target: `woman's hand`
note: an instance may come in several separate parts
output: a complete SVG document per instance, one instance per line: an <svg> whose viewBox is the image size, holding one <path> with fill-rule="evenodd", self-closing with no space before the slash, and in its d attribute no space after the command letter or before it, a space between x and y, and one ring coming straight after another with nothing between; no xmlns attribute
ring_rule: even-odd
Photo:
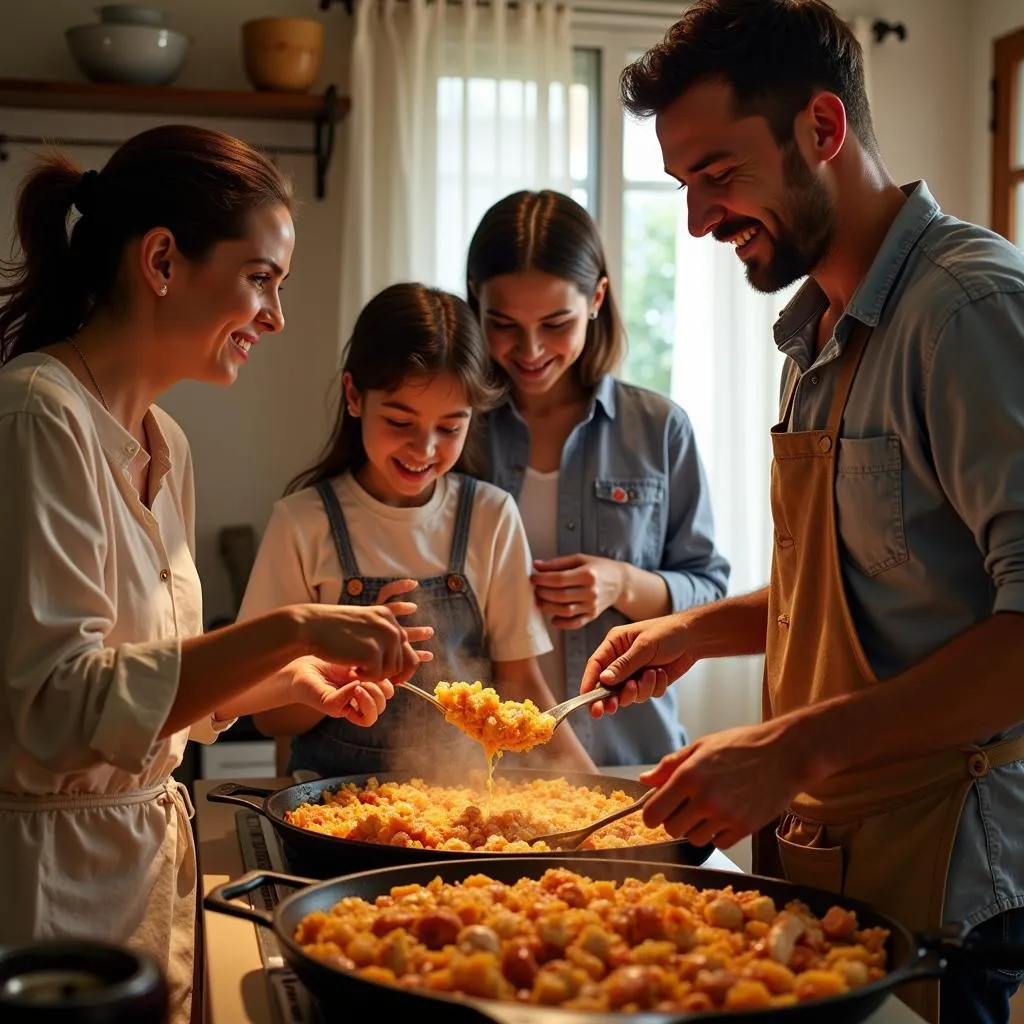
<svg viewBox="0 0 1024 1024"><path fill-rule="evenodd" d="M536 560L531 578L539 608L552 617L552 626L562 629L578 629L592 621L621 598L625 584L623 562L582 553L545 560Z"/></svg>
<svg viewBox="0 0 1024 1024"><path fill-rule="evenodd" d="M384 711L387 703L394 696L394 688L389 680L371 682L353 678L353 670L337 667L319 658L308 656L293 661L286 670L288 704L301 704L329 717L345 719L358 726L370 728Z"/></svg>
<svg viewBox="0 0 1024 1024"><path fill-rule="evenodd" d="M415 613L417 606L409 601L367 607L315 604L299 606L300 626L303 642L309 653L341 670L351 670L347 681L374 681L389 680L392 684L407 681L415 672L421 662L433 658L429 652L416 649L413 645L427 640L434 634L431 627L403 627L398 619Z"/></svg>

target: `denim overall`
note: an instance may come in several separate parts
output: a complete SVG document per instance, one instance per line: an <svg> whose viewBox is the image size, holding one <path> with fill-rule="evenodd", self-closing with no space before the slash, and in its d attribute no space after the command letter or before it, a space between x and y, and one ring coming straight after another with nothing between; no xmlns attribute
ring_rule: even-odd
<svg viewBox="0 0 1024 1024"><path fill-rule="evenodd" d="M324 777L387 772L430 774L443 766L457 772L486 767L482 748L450 725L426 701L398 688L384 713L371 728L360 727L343 719L325 718L317 726L292 740L288 772L301 768L313 770ZM447 573L418 580L419 587L405 599L417 603L417 614L401 618L404 625L431 625L436 632L425 648L433 652L435 660L422 664L411 682L430 693L437 681L486 681L491 665L485 654L483 623L477 600L463 571L476 485L474 478L452 474L448 482L460 481L455 528ZM338 498L329 480L315 485L326 510L342 571L343 589L339 603L363 606L373 606L381 589L393 579L360 575Z"/></svg>

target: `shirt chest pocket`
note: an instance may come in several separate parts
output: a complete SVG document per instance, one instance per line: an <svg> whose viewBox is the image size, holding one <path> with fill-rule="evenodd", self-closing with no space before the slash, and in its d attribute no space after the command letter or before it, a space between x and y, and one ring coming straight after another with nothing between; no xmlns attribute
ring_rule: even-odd
<svg viewBox="0 0 1024 1024"><path fill-rule="evenodd" d="M844 553L863 574L873 577L908 560L909 556L904 531L902 492L902 462L899 438L894 435L869 438L844 438L839 443L836 489L838 532Z"/></svg>
<svg viewBox="0 0 1024 1024"><path fill-rule="evenodd" d="M597 509L597 537L599 554L645 568L658 567L661 553L663 528L662 519L665 494L665 482L660 476L628 479L600 479L595 481L595 493Z"/></svg>

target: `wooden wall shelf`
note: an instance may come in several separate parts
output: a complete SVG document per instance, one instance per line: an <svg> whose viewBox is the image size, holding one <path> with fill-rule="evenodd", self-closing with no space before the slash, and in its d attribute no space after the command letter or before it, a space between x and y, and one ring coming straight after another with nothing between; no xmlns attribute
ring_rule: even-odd
<svg viewBox="0 0 1024 1024"><path fill-rule="evenodd" d="M266 147L280 153L307 154L316 156L317 198L324 196L326 174L333 154L335 125L347 114L350 104L348 98L339 96L331 85L322 96L276 92L222 90L0 78L0 107L11 108L141 114L182 115L189 117L241 118L272 121L308 121L314 125L314 145L308 148L286 147ZM63 141L70 144L116 146L116 142L90 138L70 140L0 133L0 160L5 144L38 144Z"/></svg>

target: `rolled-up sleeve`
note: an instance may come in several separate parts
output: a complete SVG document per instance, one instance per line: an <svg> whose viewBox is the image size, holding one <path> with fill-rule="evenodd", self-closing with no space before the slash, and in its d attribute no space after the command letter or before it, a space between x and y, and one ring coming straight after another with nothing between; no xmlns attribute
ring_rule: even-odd
<svg viewBox="0 0 1024 1024"><path fill-rule="evenodd" d="M180 675L180 641L177 637L151 642L106 645L116 617L108 555L109 528L98 485L99 466L84 439L76 434L76 422L54 413L18 412L0 417L0 461L4 476L4 500L0 509L0 636L5 714L13 741L50 771L66 772L104 761L132 773L146 767L175 697Z"/></svg>
<svg viewBox="0 0 1024 1024"><path fill-rule="evenodd" d="M669 590L672 610L679 611L723 597L726 592L730 570L729 563L715 548L713 516L708 484L690 421L682 409L673 410L666 423L664 459L668 470L668 512L665 542L658 574L662 576Z"/></svg>
<svg viewBox="0 0 1024 1024"><path fill-rule="evenodd" d="M947 320L935 342L926 383L926 414L938 478L949 500L972 533L994 587L993 611L1024 612L1024 292L994 293L962 307Z"/></svg>

